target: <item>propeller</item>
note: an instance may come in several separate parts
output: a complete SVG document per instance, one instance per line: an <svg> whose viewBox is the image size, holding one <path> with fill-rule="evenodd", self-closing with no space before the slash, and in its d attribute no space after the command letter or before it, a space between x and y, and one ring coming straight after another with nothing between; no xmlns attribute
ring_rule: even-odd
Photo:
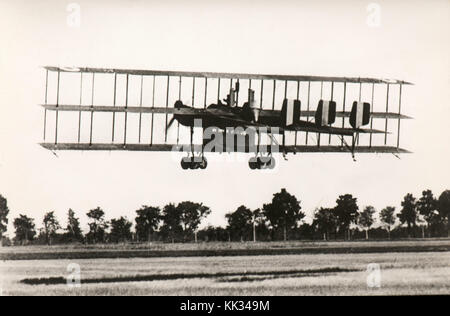
<svg viewBox="0 0 450 316"><path fill-rule="evenodd" d="M173 116L168 123L166 127L166 132L167 132L174 122L175 120L175 116Z"/></svg>

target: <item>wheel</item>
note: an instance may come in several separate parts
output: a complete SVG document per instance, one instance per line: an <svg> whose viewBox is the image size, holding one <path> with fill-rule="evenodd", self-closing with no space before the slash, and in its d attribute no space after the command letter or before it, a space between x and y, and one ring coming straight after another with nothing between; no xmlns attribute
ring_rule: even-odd
<svg viewBox="0 0 450 316"><path fill-rule="evenodd" d="M270 169L274 169L276 164L276 162L274 158L272 157L271 157L269 162L268 163L267 167Z"/></svg>
<svg viewBox="0 0 450 316"><path fill-rule="evenodd" d="M250 169L254 170L258 168L258 164L257 159L252 157L253 158L250 158L248 163L250 168Z"/></svg>
<svg viewBox="0 0 450 316"><path fill-rule="evenodd" d="M182 169L186 170L190 168L190 161L186 161L186 160L184 157L181 161L181 165Z"/></svg>
<svg viewBox="0 0 450 316"><path fill-rule="evenodd" d="M257 161L258 163L258 169L264 169L269 168L270 160L270 158L268 157L258 157Z"/></svg>
<svg viewBox="0 0 450 316"><path fill-rule="evenodd" d="M206 169L207 165L207 161L205 157L203 157L203 159L201 163L200 164L200 169Z"/></svg>

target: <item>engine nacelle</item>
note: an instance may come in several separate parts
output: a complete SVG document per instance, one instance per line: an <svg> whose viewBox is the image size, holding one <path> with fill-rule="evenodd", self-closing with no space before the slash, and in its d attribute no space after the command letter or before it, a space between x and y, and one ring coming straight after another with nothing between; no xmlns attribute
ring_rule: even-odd
<svg viewBox="0 0 450 316"><path fill-rule="evenodd" d="M316 125L320 126L324 126L333 124L335 122L336 114L336 102L334 101L328 101L320 100L317 109L315 113L315 121Z"/></svg>
<svg viewBox="0 0 450 316"><path fill-rule="evenodd" d="M299 123L300 119L300 112L301 104L300 100L298 100L284 99L281 111L281 126L285 126L283 127L294 125Z"/></svg>
<svg viewBox="0 0 450 316"><path fill-rule="evenodd" d="M361 127L362 126L369 124L370 120L371 113L370 112L370 103L364 102L360 102L354 101L352 107L352 109L350 115L350 124L353 128L357 129Z"/></svg>

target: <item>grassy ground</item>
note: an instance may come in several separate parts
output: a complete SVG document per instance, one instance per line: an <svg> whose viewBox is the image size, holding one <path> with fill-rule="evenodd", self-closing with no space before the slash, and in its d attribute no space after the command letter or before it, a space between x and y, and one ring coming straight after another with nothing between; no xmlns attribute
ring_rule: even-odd
<svg viewBox="0 0 450 316"><path fill-rule="evenodd" d="M419 294L450 294L450 251L424 252L389 252L388 246L386 253L333 253L289 255L193 257L90 259L62 260L8 260L0 262L0 285L4 295L319 295L346 295ZM371 263L379 263L381 268L381 288L368 288L367 283L367 265ZM64 280L68 276L67 267L70 263L77 263L81 269L81 288L69 288ZM282 243L274 243L269 246L289 247L301 247L296 243L287 245ZM441 246L448 245L448 241L430 241ZM229 247L256 247L243 244L233 244ZM210 247L211 245L189 245L189 247ZM330 244L321 244L315 246L329 248ZM26 283L47 283L49 284L30 285ZM167 247L182 247L179 245L163 245ZM355 243L351 243L346 247L356 247ZM365 248L373 245L363 242ZM407 242L403 241L398 244L404 246Z"/></svg>
<svg viewBox="0 0 450 316"><path fill-rule="evenodd" d="M332 254L351 253L373 253L396 252L435 252L450 251L450 239L433 239L431 240L371 241L349 241L319 242L303 241L255 243L251 242L237 243L198 243L176 244L154 243L126 244L84 245L41 246L9 247L0 248L0 260L28 260L73 259L128 258L171 257L214 256L243 256L250 255L255 256L259 255L314 254L328 253Z"/></svg>

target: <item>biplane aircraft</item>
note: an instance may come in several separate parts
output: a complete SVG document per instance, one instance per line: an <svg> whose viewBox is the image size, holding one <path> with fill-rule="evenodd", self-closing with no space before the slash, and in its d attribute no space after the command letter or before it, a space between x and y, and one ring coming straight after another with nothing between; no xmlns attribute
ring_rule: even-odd
<svg viewBox="0 0 450 316"><path fill-rule="evenodd" d="M245 74L111 69L46 67L46 83L44 109L44 142L40 145L51 150L97 150L182 151L188 154L180 161L183 169L205 169L207 164L204 152L231 152L254 153L248 162L251 169L273 168L276 164L272 154L278 152L283 154L307 152L349 152L354 159L355 153L407 153L408 151L399 147L400 133L400 120L410 118L401 113L401 102L402 86L411 84L406 81L360 78ZM77 141L58 143L58 119L60 111L69 112L79 112ZM110 143L93 142L94 113L112 113L112 132ZM60 102L62 74L79 76L80 84L78 105ZM110 105L97 105L94 101L94 82L96 75L109 76L112 81L112 100ZM127 138L128 114L139 115L139 136L136 144ZM164 138L164 142L154 142L154 115L165 114ZM386 86L385 112L374 112L375 86ZM82 142L80 136L82 112L90 113L89 141ZM46 142L47 114L49 110L55 112L54 142ZM141 136L143 114L151 114L151 124L150 141L143 143ZM140 77L138 104L130 104L130 77ZM395 147L387 144L388 121L392 119L397 120L397 141ZM117 113L124 113L123 140L119 143L115 140L116 118ZM389 112L390 90L394 85L399 87L397 95L398 112ZM49 73L55 74L56 88L55 103L49 103ZM165 106L155 106L156 86L157 80L164 80L163 95L157 102L164 102ZM183 79L190 79L192 87L188 103L182 96ZM82 80L90 76L90 102L84 105L82 93L86 90ZM179 144L180 125L190 130L189 144ZM123 104L118 105L118 87L119 75L125 79ZM203 105L197 106L195 100L199 86L196 81L203 80ZM168 133L174 122L178 122L176 142L168 143ZM349 85L356 85L357 92L354 100L350 100L351 110L347 111ZM202 142L194 145L193 136L195 128L202 130ZM372 135L383 134L384 145L372 145ZM143 92L151 89L151 101L148 107L143 105ZM240 105L239 96L244 81L247 87L245 100ZM383 119L384 130L374 128L374 119ZM369 145L360 146L360 135L369 135ZM316 144L308 144L308 134L318 135ZM302 107L300 89L303 84L304 90L306 109ZM324 98L324 82L329 84L330 98ZM306 135L304 144L299 144L297 135L300 131ZM152 85L150 89L144 89L144 78L151 78ZM320 93L313 97L312 86L320 83ZM328 145L322 145L319 137L323 134L328 135ZM295 141L288 145L286 139L288 133L294 133ZM316 110L311 110L311 98L318 100ZM271 145L261 143L262 135L267 135ZM268 94L269 87L271 103L268 107L264 97ZM336 85L340 85L340 103L336 97ZM211 82L215 80L215 92L211 98ZM179 79L176 89L170 86L176 83L171 78ZM369 86L369 93L362 93L365 85ZM280 87L284 88L284 94L277 93ZM343 118L339 127L336 118ZM259 91L259 101L254 97ZM338 101L343 109L338 111ZM332 145L332 135L335 139Z"/></svg>

